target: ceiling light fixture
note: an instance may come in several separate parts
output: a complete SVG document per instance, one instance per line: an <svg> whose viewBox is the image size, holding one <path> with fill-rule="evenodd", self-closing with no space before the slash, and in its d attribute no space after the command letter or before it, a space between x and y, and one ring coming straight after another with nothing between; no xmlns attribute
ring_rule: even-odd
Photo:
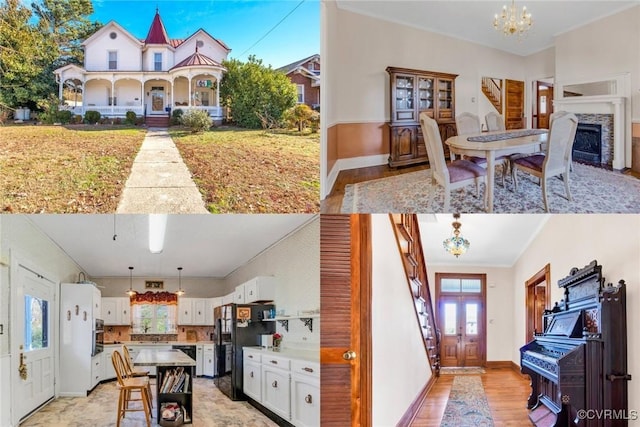
<svg viewBox="0 0 640 427"><path fill-rule="evenodd" d="M452 236L450 238L443 240L443 246L446 251L457 257L462 254L466 252L470 245L469 241L460 235L460 231L461 223L457 220L461 217L459 213L453 213L454 221L452 224L453 228Z"/></svg>
<svg viewBox="0 0 640 427"><path fill-rule="evenodd" d="M521 14L518 13L515 4L515 0L512 0L510 8L504 5L500 15L496 14L495 13L493 25L495 29L502 32L506 36L513 35L517 35L519 36L525 33L531 27L533 23L531 14L527 10L526 6L523 6Z"/></svg>
<svg viewBox="0 0 640 427"><path fill-rule="evenodd" d="M168 214L149 214L149 248L150 252L154 254L160 254L163 250L166 229Z"/></svg>
<svg viewBox="0 0 640 427"><path fill-rule="evenodd" d="M129 296L130 297L136 294L137 292L132 289L132 272L134 268L135 267L130 266L129 268L128 266L130 273L130 288L126 292Z"/></svg>
<svg viewBox="0 0 640 427"><path fill-rule="evenodd" d="M182 296L186 293L185 292L181 287L181 275L182 267L178 267L177 269L179 274L179 289L176 293L176 295L181 296Z"/></svg>

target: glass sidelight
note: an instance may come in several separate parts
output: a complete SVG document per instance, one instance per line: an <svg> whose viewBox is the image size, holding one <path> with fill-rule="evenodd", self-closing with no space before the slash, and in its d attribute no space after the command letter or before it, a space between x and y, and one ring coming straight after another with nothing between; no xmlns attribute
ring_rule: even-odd
<svg viewBox="0 0 640 427"><path fill-rule="evenodd" d="M25 295L24 299L25 305L24 350L26 352L49 347L49 324L48 301L29 295Z"/></svg>

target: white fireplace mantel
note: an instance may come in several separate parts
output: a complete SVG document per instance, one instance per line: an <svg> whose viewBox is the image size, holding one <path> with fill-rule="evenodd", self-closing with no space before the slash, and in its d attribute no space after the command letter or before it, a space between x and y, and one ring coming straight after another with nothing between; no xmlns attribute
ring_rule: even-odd
<svg viewBox="0 0 640 427"><path fill-rule="evenodd" d="M562 110L574 113L597 114L614 114L614 128L613 157L612 164L613 169L620 170L626 167L631 167L631 143L630 138L627 138L627 128L625 108L626 98L618 96L585 96L581 97L572 97L557 99L553 101L554 109L556 112Z"/></svg>

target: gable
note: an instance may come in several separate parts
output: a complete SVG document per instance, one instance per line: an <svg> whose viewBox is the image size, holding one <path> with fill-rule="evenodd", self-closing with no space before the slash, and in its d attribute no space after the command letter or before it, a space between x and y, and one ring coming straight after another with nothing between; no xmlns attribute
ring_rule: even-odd
<svg viewBox="0 0 640 427"><path fill-rule="evenodd" d="M206 56L219 63L226 59L230 50L225 44L214 38L205 31L200 29L186 39L176 48L175 55L175 64L179 63L196 52L196 47L198 52Z"/></svg>
<svg viewBox="0 0 640 427"><path fill-rule="evenodd" d="M102 39L106 37L110 39L115 41L122 37L128 40L128 42L133 43L138 46L142 46L143 43L141 42L116 22L115 21L111 21L97 31L84 41L83 40L82 45L87 49L93 44ZM116 38L114 40L111 36L111 32L116 34Z"/></svg>

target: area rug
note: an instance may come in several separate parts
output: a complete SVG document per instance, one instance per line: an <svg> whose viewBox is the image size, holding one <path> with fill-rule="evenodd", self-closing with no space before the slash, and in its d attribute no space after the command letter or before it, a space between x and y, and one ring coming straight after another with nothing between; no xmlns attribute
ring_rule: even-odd
<svg viewBox="0 0 640 427"><path fill-rule="evenodd" d="M485 370L480 367L444 367L440 369L440 374L445 375L473 375L484 374Z"/></svg>
<svg viewBox="0 0 640 427"><path fill-rule="evenodd" d="M640 213L640 179L603 169L574 162L574 169L570 176L570 188L573 201L567 201L562 180L554 177L547 180L547 192L551 213ZM443 212L444 200L443 186L431 184L431 170L425 170L354 184L346 186L340 213L420 213ZM519 172L518 177L519 188L517 194L509 175L503 188L501 180L497 179L494 188L494 213L545 213L541 190L537 178ZM474 184L451 192L451 212L469 213L484 212L483 197L484 185L481 185L481 198L476 197Z"/></svg>
<svg viewBox="0 0 640 427"><path fill-rule="evenodd" d="M456 376L454 379L447 404L442 419L440 427L473 427L477 426L488 427L493 427L494 424L481 380L480 376Z"/></svg>

